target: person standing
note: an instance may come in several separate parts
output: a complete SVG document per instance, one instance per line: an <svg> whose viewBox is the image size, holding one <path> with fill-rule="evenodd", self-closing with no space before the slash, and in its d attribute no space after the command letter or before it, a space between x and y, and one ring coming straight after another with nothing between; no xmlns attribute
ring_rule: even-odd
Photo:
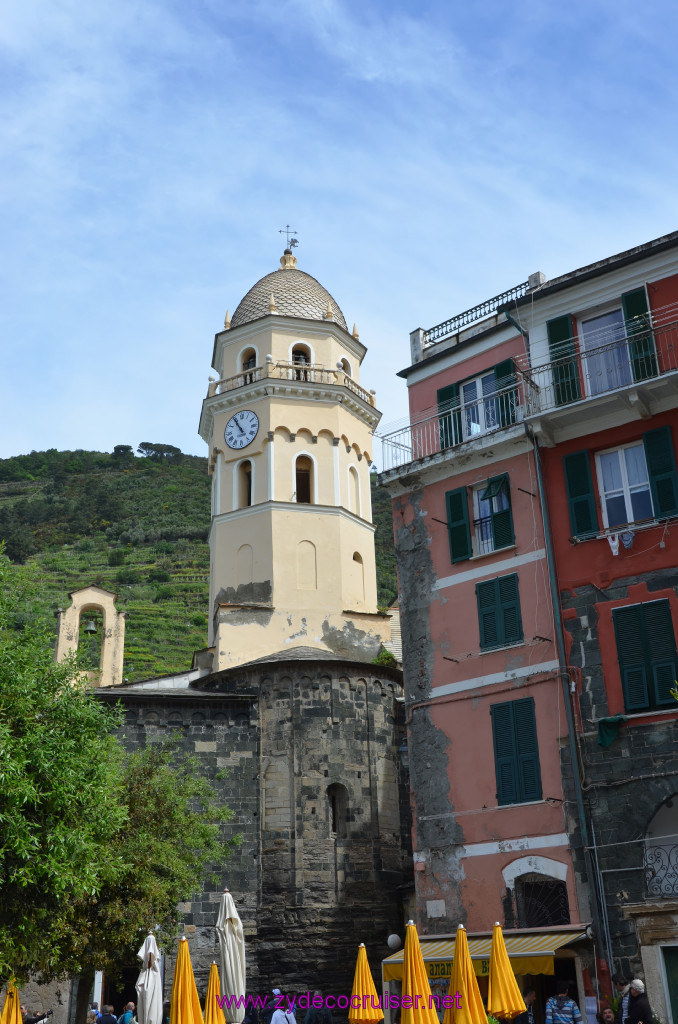
<svg viewBox="0 0 678 1024"><path fill-rule="evenodd" d="M110 1005L105 1005L102 1007L103 1011L102 1016L99 1021L99 1024L117 1024L117 1019L113 1013L113 1007Z"/></svg>
<svg viewBox="0 0 678 1024"><path fill-rule="evenodd" d="M642 980L638 979L633 979L630 984L630 998L629 1005L628 1024L653 1024L653 1017L651 1008L645 990L645 986Z"/></svg>
<svg viewBox="0 0 678 1024"><path fill-rule="evenodd" d="M582 1017L578 1005L568 996L568 985L565 981L557 983L557 995L547 1000L545 1011L545 1024L583 1024Z"/></svg>
<svg viewBox="0 0 678 1024"><path fill-rule="evenodd" d="M294 1013L288 1009L281 1009L283 1008L275 1010L271 1018L271 1024L296 1024L296 1021ZM280 993L276 1001L282 1006L284 997Z"/></svg>
<svg viewBox="0 0 678 1024"><path fill-rule="evenodd" d="M130 1001L125 1007L124 1011L118 1019L117 1024L132 1024L134 1018L135 1004Z"/></svg>
<svg viewBox="0 0 678 1024"><path fill-rule="evenodd" d="M619 1001L617 1013L617 1020L618 1024L626 1024L629 1012L630 992L630 979L626 978L622 973L615 973L612 977Z"/></svg>
<svg viewBox="0 0 678 1024"><path fill-rule="evenodd" d="M514 1024L537 1024L535 1012L536 992L535 988L529 987L523 993L523 997L526 1007L526 1011L518 1015L514 1020Z"/></svg>

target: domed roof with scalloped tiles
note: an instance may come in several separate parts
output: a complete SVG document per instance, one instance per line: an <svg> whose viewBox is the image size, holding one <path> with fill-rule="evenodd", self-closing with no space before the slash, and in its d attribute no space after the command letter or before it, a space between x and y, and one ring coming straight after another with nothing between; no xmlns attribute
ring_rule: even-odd
<svg viewBox="0 0 678 1024"><path fill-rule="evenodd" d="M312 276L297 269L295 257L288 251L281 260L282 267L260 279L247 293L241 301L233 314L230 327L234 328L258 319L269 314L272 294L275 305L275 312L279 315L315 320L327 320L328 303L333 316L329 322L337 323L346 331L347 327L343 313L331 294Z"/></svg>

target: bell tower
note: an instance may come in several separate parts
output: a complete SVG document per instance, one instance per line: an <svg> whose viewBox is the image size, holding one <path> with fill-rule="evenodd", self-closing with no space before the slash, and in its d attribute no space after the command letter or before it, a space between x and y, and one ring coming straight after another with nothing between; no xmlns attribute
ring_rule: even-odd
<svg viewBox="0 0 678 1024"><path fill-rule="evenodd" d="M373 394L360 385L360 367L366 351L355 328L349 333L341 308L316 279L297 269L295 255L286 248L279 269L263 277L248 292L215 338L212 365L219 379L211 379L200 422L200 434L208 445L212 488L210 544L210 645L215 647L214 671L304 647L350 659L370 661L389 634L388 619L377 610L374 535L371 512L370 475L373 433L380 419Z"/></svg>

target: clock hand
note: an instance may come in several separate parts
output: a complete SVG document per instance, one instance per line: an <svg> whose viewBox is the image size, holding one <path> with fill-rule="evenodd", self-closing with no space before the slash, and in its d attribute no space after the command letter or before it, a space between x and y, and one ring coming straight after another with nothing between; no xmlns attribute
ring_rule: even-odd
<svg viewBox="0 0 678 1024"><path fill-rule="evenodd" d="M236 416L234 416L234 422L238 428L241 434L245 435L245 432L239 422Z"/></svg>

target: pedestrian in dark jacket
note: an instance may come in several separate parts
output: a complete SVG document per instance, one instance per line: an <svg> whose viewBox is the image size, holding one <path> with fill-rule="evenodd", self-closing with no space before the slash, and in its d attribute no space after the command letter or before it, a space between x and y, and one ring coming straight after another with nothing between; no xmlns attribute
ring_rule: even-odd
<svg viewBox="0 0 678 1024"><path fill-rule="evenodd" d="M638 979L633 979L630 985L630 994L628 1024L653 1024L653 1018L652 1011L645 990L645 986L642 980Z"/></svg>
<svg viewBox="0 0 678 1024"><path fill-rule="evenodd" d="M99 1021L99 1024L117 1024L117 1019L113 1013L113 1007L109 1005L105 1005L102 1007L103 1011L102 1016Z"/></svg>

